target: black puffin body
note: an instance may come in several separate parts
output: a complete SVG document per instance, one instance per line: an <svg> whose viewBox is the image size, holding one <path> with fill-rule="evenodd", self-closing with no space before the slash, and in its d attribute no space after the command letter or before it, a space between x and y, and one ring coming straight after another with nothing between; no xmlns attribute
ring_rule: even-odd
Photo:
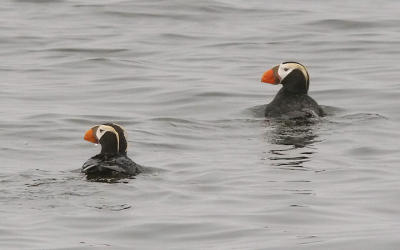
<svg viewBox="0 0 400 250"><path fill-rule="evenodd" d="M130 176L135 175L141 172L141 166L132 161L127 155L127 143L126 134L123 128L117 124L107 123L102 125L94 126L85 133L84 139L91 142L100 144L102 148L100 153L87 160L83 165L81 171L89 176L116 176L125 175Z"/></svg>
<svg viewBox="0 0 400 250"><path fill-rule="evenodd" d="M282 84L283 86L271 102L266 106L265 115L267 117L296 118L307 118L323 116L325 115L323 109L319 106L315 100L308 95L309 81L309 76L305 67L299 63L295 62L284 62L265 72L262 77L261 81L266 83L275 84Z"/></svg>

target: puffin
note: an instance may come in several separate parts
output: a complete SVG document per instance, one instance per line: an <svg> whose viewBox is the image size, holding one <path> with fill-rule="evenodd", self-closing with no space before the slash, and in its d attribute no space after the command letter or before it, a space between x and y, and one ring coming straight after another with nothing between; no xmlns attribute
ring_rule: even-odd
<svg viewBox="0 0 400 250"><path fill-rule="evenodd" d="M284 62L264 72L261 79L261 82L277 85L278 83L283 85L272 101L266 105L265 113L265 117L296 119L321 117L325 115L324 111L313 98L308 95L309 84L310 80L309 74L305 66L297 62Z"/></svg>
<svg viewBox="0 0 400 250"><path fill-rule="evenodd" d="M112 123L106 123L94 126L85 132L84 140L101 145L101 152L87 160L82 167L81 172L86 174L88 176L107 176L111 177L118 176L133 176L142 172L142 167L130 159L127 155L127 135L124 129L119 125Z"/></svg>

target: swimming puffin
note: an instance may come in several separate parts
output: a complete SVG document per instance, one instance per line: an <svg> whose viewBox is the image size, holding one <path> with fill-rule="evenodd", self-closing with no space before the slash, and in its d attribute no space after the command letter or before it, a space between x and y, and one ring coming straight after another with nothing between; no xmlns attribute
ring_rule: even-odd
<svg viewBox="0 0 400 250"><path fill-rule="evenodd" d="M95 126L86 131L84 138L87 141L101 145L101 153L92 157L83 164L81 171L89 176L130 176L135 175L141 172L141 166L132 161L127 155L127 136L125 130L119 125L112 123L107 123Z"/></svg>
<svg viewBox="0 0 400 250"><path fill-rule="evenodd" d="M265 83L275 84L282 84L283 86L270 103L266 106L265 113L265 117L294 118L308 118L324 116L325 114L322 108L318 105L316 101L307 94L309 87L309 75L305 66L297 62L284 62L265 72L262 76L261 81Z"/></svg>

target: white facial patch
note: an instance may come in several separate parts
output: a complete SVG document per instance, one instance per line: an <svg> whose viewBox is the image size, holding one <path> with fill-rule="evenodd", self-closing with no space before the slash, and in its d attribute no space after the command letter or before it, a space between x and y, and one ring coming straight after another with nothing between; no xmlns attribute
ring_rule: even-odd
<svg viewBox="0 0 400 250"><path fill-rule="evenodd" d="M289 67L289 65L285 64L280 64L278 69L278 73L280 80L281 83L282 81L289 73L293 71L293 68Z"/></svg>
<svg viewBox="0 0 400 250"><path fill-rule="evenodd" d="M280 82L282 82L283 79L294 70L296 69L300 70L303 74L307 82L309 79L309 77L307 71L303 65L296 63L282 63L279 65L278 74L280 78Z"/></svg>
<svg viewBox="0 0 400 250"><path fill-rule="evenodd" d="M99 125L96 131L96 137L98 141L100 140L103 135L107 132L110 132L115 134L117 141L117 149L119 152L119 136L115 129L113 127L105 125Z"/></svg>

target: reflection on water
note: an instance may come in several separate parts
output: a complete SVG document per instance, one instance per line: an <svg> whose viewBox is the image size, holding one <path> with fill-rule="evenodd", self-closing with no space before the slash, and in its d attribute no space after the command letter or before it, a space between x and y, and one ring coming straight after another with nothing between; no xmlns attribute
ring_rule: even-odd
<svg viewBox="0 0 400 250"><path fill-rule="evenodd" d="M129 179L135 179L135 177L123 175L118 175L112 176L108 175L87 175L86 178L89 181L95 182L110 183L129 183Z"/></svg>
<svg viewBox="0 0 400 250"><path fill-rule="evenodd" d="M265 126L267 127L266 140L271 144L272 149L268 150L266 159L270 160L272 165L291 170L309 170L304 165L304 163L310 161L312 156L316 151L313 145L317 140L318 136L315 132L318 121L310 120L265 120Z"/></svg>

